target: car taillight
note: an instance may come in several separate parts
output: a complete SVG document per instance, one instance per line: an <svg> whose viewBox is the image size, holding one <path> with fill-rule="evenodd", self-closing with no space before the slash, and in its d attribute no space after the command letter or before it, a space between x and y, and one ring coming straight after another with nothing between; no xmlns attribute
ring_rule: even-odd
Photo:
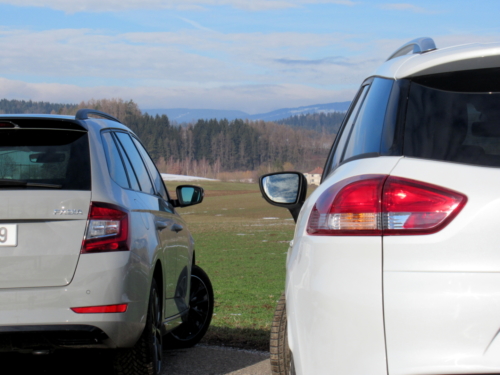
<svg viewBox="0 0 500 375"><path fill-rule="evenodd" d="M127 311L128 304L119 304L115 305L94 306L82 307L75 307L71 308L72 311L76 313L82 314L93 313L122 313Z"/></svg>
<svg viewBox="0 0 500 375"><path fill-rule="evenodd" d="M128 235L129 227L127 211L112 204L99 202L92 202L90 208L88 219L86 234L82 244L81 253L105 252L114 251L125 251L129 250Z"/></svg>
<svg viewBox="0 0 500 375"><path fill-rule="evenodd" d="M322 194L316 203L310 215L307 230L309 235L402 235L429 234L434 233L442 229L460 212L467 200L465 195L445 188L421 182L398 177L379 175L366 175L347 179L331 187Z"/></svg>

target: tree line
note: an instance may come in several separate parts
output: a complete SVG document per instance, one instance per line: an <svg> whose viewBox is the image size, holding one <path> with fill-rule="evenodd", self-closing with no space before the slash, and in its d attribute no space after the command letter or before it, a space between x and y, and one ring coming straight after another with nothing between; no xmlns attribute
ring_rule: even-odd
<svg viewBox="0 0 500 375"><path fill-rule="evenodd" d="M320 132L325 132L331 134L337 134L341 124L345 116L345 112L328 112L330 113L320 112L321 113L305 114L295 115L275 122L276 123L313 130Z"/></svg>
<svg viewBox="0 0 500 375"><path fill-rule="evenodd" d="M161 172L180 174L191 174L203 177L217 177L223 172L253 171L257 174L286 169L296 169L305 172L323 164L334 137L331 132L311 130L272 122L237 120L201 120L183 127L171 123L166 115L154 116L142 113L135 102L118 99L92 100L75 105L65 105L36 102L9 103L5 99L0 102L0 109L8 113L14 107L16 113L55 113L73 115L81 108L90 108L106 112L116 117L137 134L158 166Z"/></svg>

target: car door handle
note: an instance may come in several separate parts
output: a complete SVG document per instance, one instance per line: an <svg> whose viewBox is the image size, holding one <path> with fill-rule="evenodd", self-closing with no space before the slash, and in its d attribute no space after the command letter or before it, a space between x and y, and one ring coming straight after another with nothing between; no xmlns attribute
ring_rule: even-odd
<svg viewBox="0 0 500 375"><path fill-rule="evenodd" d="M156 228L160 230L164 229L168 227L168 224L164 222L160 221L156 221Z"/></svg>
<svg viewBox="0 0 500 375"><path fill-rule="evenodd" d="M176 232L177 234L178 232L183 230L183 226L179 224L174 224L171 228L171 230Z"/></svg>

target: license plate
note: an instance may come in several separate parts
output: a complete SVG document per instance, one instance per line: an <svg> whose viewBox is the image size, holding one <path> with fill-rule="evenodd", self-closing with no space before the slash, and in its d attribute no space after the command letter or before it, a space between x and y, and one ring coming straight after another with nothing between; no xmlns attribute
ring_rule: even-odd
<svg viewBox="0 0 500 375"><path fill-rule="evenodd" d="M17 225L13 224L3 225L5 224L0 224L0 246L8 246L13 247L17 246Z"/></svg>

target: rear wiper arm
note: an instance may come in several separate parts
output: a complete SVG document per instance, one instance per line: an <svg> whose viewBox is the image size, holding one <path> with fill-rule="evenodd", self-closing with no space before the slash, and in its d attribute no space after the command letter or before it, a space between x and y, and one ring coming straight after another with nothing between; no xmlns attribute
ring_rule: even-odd
<svg viewBox="0 0 500 375"><path fill-rule="evenodd" d="M0 179L0 188L5 187L34 187L51 188L58 189L62 188L62 185L51 184L41 183L34 183L21 180L5 179Z"/></svg>

